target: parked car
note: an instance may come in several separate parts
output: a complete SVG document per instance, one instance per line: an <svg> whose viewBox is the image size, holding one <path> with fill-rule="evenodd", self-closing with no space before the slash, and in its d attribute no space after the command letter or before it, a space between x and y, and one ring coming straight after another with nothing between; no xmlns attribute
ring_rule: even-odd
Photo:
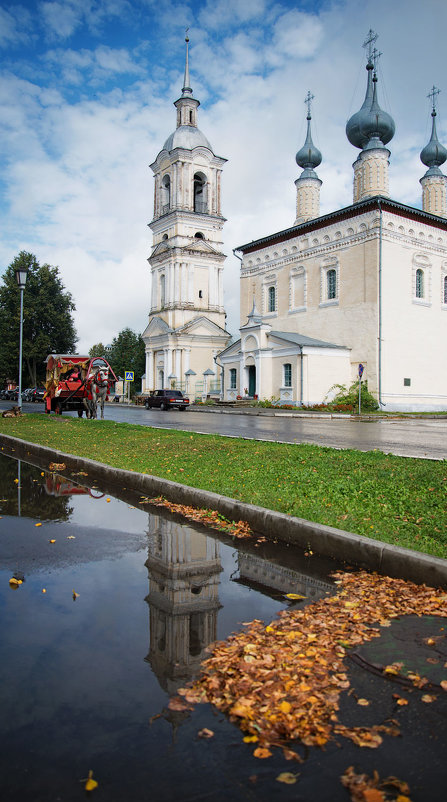
<svg viewBox="0 0 447 802"><path fill-rule="evenodd" d="M13 401L17 401L18 399L18 387L15 388L7 389L4 396L6 400Z"/></svg>
<svg viewBox="0 0 447 802"><path fill-rule="evenodd" d="M27 388L23 390L22 391L22 401L30 401L31 399L31 395L34 390L34 388Z"/></svg>
<svg viewBox="0 0 447 802"><path fill-rule="evenodd" d="M0 400L5 400L7 397L7 392L9 392L5 389L1 389L0 392Z"/></svg>
<svg viewBox="0 0 447 802"><path fill-rule="evenodd" d="M181 391L177 390L157 390L152 392L145 402L146 409L154 408L158 408L162 410L168 410L176 407L182 410L187 410L189 403L189 398L185 397Z"/></svg>
<svg viewBox="0 0 447 802"><path fill-rule="evenodd" d="M43 397L45 392L45 388L39 387L37 387L33 389L29 400L33 401L31 402L43 401Z"/></svg>

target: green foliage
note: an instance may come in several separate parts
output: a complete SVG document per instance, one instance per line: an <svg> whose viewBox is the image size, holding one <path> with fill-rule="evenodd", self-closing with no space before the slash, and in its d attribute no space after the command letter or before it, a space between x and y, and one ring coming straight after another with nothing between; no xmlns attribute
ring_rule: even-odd
<svg viewBox="0 0 447 802"><path fill-rule="evenodd" d="M45 381L45 367L44 362L49 352L70 353L74 350L77 339L72 313L75 307L71 294L65 290L59 275L59 269L46 264L40 265L33 254L22 251L6 269L3 275L3 284L0 288L0 386L8 379L18 379L20 315L20 291L15 280L15 269L20 266L28 266L27 279L23 295L23 386L34 386Z"/></svg>
<svg viewBox="0 0 447 802"><path fill-rule="evenodd" d="M129 328L125 328L113 339L110 351L107 358L117 376L124 377L126 371L134 371L135 376L135 380L133 389L136 391L140 378L145 373L145 347L144 342L140 334L137 334Z"/></svg>
<svg viewBox="0 0 447 802"><path fill-rule="evenodd" d="M240 500L393 544L447 558L446 463L393 456L374 451L337 450L302 444L272 443L156 429L104 420L100 421L29 414L15 419L0 418L0 431L70 453L90 458L116 467L166 478L194 487L212 491Z"/></svg>
<svg viewBox="0 0 447 802"><path fill-rule="evenodd" d="M100 342L98 343L93 345L89 350L88 354L91 358L98 357L105 357L106 355L106 350L104 344Z"/></svg>
<svg viewBox="0 0 447 802"><path fill-rule="evenodd" d="M335 406L344 405L355 410L358 409L359 385L358 379L347 389L345 385L336 384L331 387L329 392L336 390L336 395L328 406L330 409ZM361 411L373 411L378 409L379 405L376 399L368 390L367 381L361 381Z"/></svg>

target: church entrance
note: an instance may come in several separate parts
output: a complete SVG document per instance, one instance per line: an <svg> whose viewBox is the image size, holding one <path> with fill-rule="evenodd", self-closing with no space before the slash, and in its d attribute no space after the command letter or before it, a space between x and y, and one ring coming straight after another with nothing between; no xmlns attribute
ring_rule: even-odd
<svg viewBox="0 0 447 802"><path fill-rule="evenodd" d="M253 364L248 367L248 392L249 396L253 397L256 393L256 368Z"/></svg>

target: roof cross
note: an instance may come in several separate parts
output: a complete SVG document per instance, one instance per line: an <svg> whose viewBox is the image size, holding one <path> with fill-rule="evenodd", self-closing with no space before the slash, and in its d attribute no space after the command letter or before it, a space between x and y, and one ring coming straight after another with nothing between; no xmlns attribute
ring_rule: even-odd
<svg viewBox="0 0 447 802"><path fill-rule="evenodd" d="M432 102L432 107L433 111L436 111L436 97L440 92L441 90L437 88L433 85L432 89L431 90L426 97L431 98Z"/></svg>
<svg viewBox="0 0 447 802"><path fill-rule="evenodd" d="M307 105L308 108L307 119L311 119L311 103L315 96L308 90L308 92L304 101Z"/></svg>
<svg viewBox="0 0 447 802"><path fill-rule="evenodd" d="M373 50L372 46L376 41L379 35L371 29L370 29L366 38L363 44L364 48L368 47L368 61L371 61L373 54Z"/></svg>

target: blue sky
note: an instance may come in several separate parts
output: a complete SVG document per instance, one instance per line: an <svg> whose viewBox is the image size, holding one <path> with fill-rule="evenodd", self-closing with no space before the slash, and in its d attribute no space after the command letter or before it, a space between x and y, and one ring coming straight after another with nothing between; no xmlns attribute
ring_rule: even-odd
<svg viewBox="0 0 447 802"><path fill-rule="evenodd" d="M146 260L150 252L153 180L149 166L176 125L174 103L181 91L184 63L184 32L189 26L191 81L195 96L201 101L199 124L217 154L228 159L223 178L224 245L228 257L224 271L229 330L235 335L239 324L238 263L231 253L235 246L293 224L295 213L295 181L300 171L293 158L305 139L305 96L309 88L315 96L313 108L313 136L324 157L319 169L322 214L352 202L352 165L357 153L344 136L346 119L361 106L366 84L364 40L371 26L380 36L379 102L396 120L396 134L390 145L390 195L409 205L420 205L420 178L424 171L418 157L430 134L430 107L426 96L433 84L441 89L438 104L438 135L447 146L447 86L444 42L447 18L446 0L364 0L338 0L320 3L261 0L193 0L189 3L158 0L1 0L0 5L0 209L1 215L0 264L2 271L21 249L32 250L40 261L59 265L64 284L72 292L77 306L76 321L81 352L100 340L107 344L125 325L143 332L149 313L150 273Z"/></svg>

